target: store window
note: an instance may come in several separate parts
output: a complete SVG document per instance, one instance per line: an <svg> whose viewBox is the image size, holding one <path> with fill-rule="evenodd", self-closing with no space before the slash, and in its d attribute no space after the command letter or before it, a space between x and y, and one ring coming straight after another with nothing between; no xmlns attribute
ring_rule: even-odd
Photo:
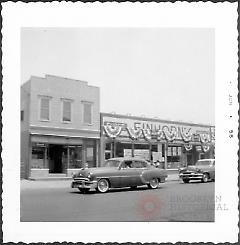
<svg viewBox="0 0 240 245"><path fill-rule="evenodd" d="M44 168L44 152L45 148L44 147L34 146L32 148L32 153L31 168Z"/></svg>
<svg viewBox="0 0 240 245"><path fill-rule="evenodd" d="M88 167L94 167L94 147L87 147L86 150L86 160L88 164Z"/></svg>
<svg viewBox="0 0 240 245"><path fill-rule="evenodd" d="M180 164L181 148L182 147L174 146L168 146L167 155L167 168L170 169L177 169L179 168L181 164Z"/></svg>
<svg viewBox="0 0 240 245"><path fill-rule="evenodd" d="M50 119L50 97L48 97L42 96L44 97L40 97L40 120L42 120L49 121Z"/></svg>
<svg viewBox="0 0 240 245"><path fill-rule="evenodd" d="M83 123L88 124L92 124L92 103L90 102L83 102Z"/></svg>
<svg viewBox="0 0 240 245"><path fill-rule="evenodd" d="M71 117L72 111L71 113L72 107L72 101L70 100L64 100L66 99L62 100L62 121L65 122L71 122Z"/></svg>
<svg viewBox="0 0 240 245"><path fill-rule="evenodd" d="M84 167L82 161L82 146L69 146L69 168L72 169L76 168L80 168Z"/></svg>
<svg viewBox="0 0 240 245"><path fill-rule="evenodd" d="M112 156L111 146L111 142L107 142L109 143L106 143L105 148L105 160L110 159Z"/></svg>

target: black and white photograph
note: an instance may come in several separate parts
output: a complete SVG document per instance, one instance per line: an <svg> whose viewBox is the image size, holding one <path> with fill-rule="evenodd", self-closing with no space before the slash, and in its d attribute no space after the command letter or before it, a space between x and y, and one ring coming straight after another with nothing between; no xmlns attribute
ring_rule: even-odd
<svg viewBox="0 0 240 245"><path fill-rule="evenodd" d="M16 109L7 109L11 117L17 111L15 131L18 136L18 140L5 133L5 144L10 146L12 141L16 141L3 157L14 164L7 167L3 187L16 181L13 192L18 193L18 203L15 209L17 223L21 228L13 241L20 237L29 242L76 241L77 230L81 230L83 241L91 242L90 234L96 235L95 241L108 241L106 235L115 225L116 231L111 236L112 241L154 242L199 241L212 241L220 226L232 220L236 227L223 238L222 242L235 240L233 233L237 227L237 161L237 70L227 77L237 66L237 57L230 56L237 48L237 41L233 42L229 55L220 55L221 45L221 30L217 24L221 12L232 13L235 5L228 4L218 8L213 4L199 4L199 15L193 18L193 13L198 13L196 6L179 5L175 10L168 5L169 15L176 10L182 16L184 8L188 17L198 20L203 12L208 20L211 10L217 12L215 22L187 25L183 18L178 25L176 17L170 26L164 16L154 19L165 8L155 4L145 5L137 4L136 10L125 4L118 8L113 4L76 5L77 9L66 8L71 21L65 23L60 19L60 9L63 5L55 3L56 8L48 8L38 5L22 10L27 13L17 28L18 58L16 62L18 66L11 102ZM39 16L44 12L49 18L53 12L54 18L31 22L26 22L33 18L28 10L37 10ZM227 22L229 34L227 42L231 42L235 23ZM8 108L10 89L5 87L5 103ZM144 23L140 17L144 9L150 18ZM103 10L113 22L107 24L101 14ZM223 76L221 67L227 62L230 67ZM118 231L127 228L125 239ZM123 12L130 21L121 22ZM15 7L6 5L6 14ZM30 229L31 236L26 239L26 229ZM131 236L130 231L135 225L137 230ZM83 14L74 20L78 12ZM4 225L9 227L10 219ZM170 236L176 233L176 240ZM88 19L95 13L93 20ZM148 238L142 234L145 230ZM11 213L9 206L6 212ZM213 231L204 233L208 229Z"/></svg>
<svg viewBox="0 0 240 245"><path fill-rule="evenodd" d="M214 102L215 98L214 82L214 30L205 28L46 28L22 28L21 33L21 62L22 68L21 105L21 221L205 221L214 222L215 140ZM82 76L83 80L72 78Z"/></svg>

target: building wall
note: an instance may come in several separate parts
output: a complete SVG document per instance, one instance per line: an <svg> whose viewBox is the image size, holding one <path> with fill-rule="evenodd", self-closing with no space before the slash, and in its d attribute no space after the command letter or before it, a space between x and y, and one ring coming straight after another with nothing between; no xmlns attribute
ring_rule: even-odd
<svg viewBox="0 0 240 245"><path fill-rule="evenodd" d="M99 147L100 129L100 111L99 96L100 92L98 87L93 86L89 86L87 82L71 79L48 75L43 78L34 76L30 78L30 80L21 86L21 110L24 110L24 120L21 124L21 177L24 178L40 176L38 177L48 177L49 160L48 155L50 145L63 145L60 147L68 147L72 145L82 145L83 153L82 161L86 160L87 148L92 146ZM40 100L42 96L48 96L50 99L50 120L48 121L40 120ZM71 100L71 122L62 122L62 105L63 99ZM92 104L92 124L87 124L83 122L83 102L87 102ZM32 150L34 148L36 158L36 147L44 148L44 159L41 158L33 159ZM96 161L99 161L99 149L95 149L97 157L95 157ZM37 164L41 162L45 164Z"/></svg>
<svg viewBox="0 0 240 245"><path fill-rule="evenodd" d="M30 125L39 126L58 128L64 129L87 130L99 130L100 125L99 112L100 108L99 101L99 88L92 86L88 86L87 82L84 82L70 79L47 75L45 78L33 77L31 79L31 98ZM50 109L50 121L39 121L39 96L51 96ZM72 122L67 123L62 121L62 99L72 99ZM83 122L83 101L93 102L93 120L91 125L85 124Z"/></svg>
<svg viewBox="0 0 240 245"><path fill-rule="evenodd" d="M29 122L30 102L30 81L29 81L22 85L20 93L21 93L21 100L20 107L24 114L23 116L23 120L21 120L21 136L20 134L21 140L21 161L20 172L21 178L27 178L29 165Z"/></svg>

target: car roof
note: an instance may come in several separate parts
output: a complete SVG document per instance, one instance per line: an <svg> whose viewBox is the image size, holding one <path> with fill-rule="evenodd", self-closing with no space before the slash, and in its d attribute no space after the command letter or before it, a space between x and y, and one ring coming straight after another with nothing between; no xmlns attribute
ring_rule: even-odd
<svg viewBox="0 0 240 245"><path fill-rule="evenodd" d="M137 157L118 157L114 158L111 158L107 160L119 160L120 161L127 160L131 161L129 160L136 160L147 161L145 159Z"/></svg>

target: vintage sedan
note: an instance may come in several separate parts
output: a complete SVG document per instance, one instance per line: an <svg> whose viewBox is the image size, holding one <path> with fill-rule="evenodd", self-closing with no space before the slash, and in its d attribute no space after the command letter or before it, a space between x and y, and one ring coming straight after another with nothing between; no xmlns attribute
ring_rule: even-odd
<svg viewBox="0 0 240 245"><path fill-rule="evenodd" d="M160 169L150 165L148 162L142 159L132 158L111 158L106 161L103 167L93 168L87 168L81 169L78 173L73 176L73 180L71 186L73 188L77 188L83 193L87 192L91 189L94 189L101 193L105 193L111 188L117 188L126 187L137 188L137 186L147 185L149 188L154 189L158 188L160 182L164 182L167 177L167 173L166 170Z"/></svg>
<svg viewBox="0 0 240 245"><path fill-rule="evenodd" d="M189 183L190 180L201 180L201 182L205 182L203 183L210 181L210 180L215 181L215 159L201 159L196 162L196 165L185 167L187 168L180 169L179 173L179 177L183 180L184 183Z"/></svg>

